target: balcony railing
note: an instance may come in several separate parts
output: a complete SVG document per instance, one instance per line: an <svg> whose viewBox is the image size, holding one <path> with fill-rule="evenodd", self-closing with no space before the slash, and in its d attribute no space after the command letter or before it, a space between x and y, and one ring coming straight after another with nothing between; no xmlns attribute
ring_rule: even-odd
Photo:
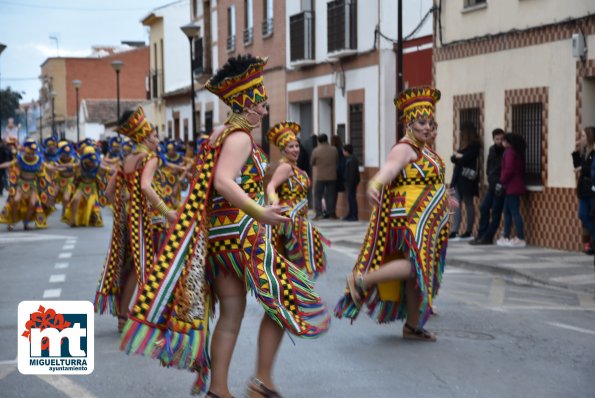
<svg viewBox="0 0 595 398"><path fill-rule="evenodd" d="M327 35L328 53L339 52L345 50L357 50L357 0L337 0L327 3Z"/></svg>
<svg viewBox="0 0 595 398"><path fill-rule="evenodd" d="M236 45L236 39L235 35L234 35L227 37L227 52L231 52L235 51Z"/></svg>
<svg viewBox="0 0 595 398"><path fill-rule="evenodd" d="M273 33L274 26L273 24L273 20L274 19L270 18L262 22L262 34L263 38L265 38L270 37Z"/></svg>
<svg viewBox="0 0 595 398"><path fill-rule="evenodd" d="M245 46L252 44L253 40L253 36L254 36L252 27L250 27L243 30L243 42Z"/></svg>
<svg viewBox="0 0 595 398"><path fill-rule="evenodd" d="M313 61L315 58L315 47L314 36L315 38L314 21L315 15L313 11L305 11L290 17L290 56L291 62L309 60Z"/></svg>

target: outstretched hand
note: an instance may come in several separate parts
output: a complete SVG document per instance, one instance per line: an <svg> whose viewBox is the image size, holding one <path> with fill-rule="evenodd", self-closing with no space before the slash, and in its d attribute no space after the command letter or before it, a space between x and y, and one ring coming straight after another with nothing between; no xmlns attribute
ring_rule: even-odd
<svg viewBox="0 0 595 398"><path fill-rule="evenodd" d="M289 221L290 219L280 214L287 210L285 207L277 205L272 205L262 208L264 209L260 215L258 221L265 224L272 225L277 225L283 222Z"/></svg>

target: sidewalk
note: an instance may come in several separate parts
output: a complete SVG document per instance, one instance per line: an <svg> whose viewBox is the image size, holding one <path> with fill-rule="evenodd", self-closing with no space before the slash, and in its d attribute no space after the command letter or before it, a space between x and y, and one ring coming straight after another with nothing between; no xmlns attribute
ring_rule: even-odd
<svg viewBox="0 0 595 398"><path fill-rule="evenodd" d="M446 267L452 266L522 277L535 282L581 292L595 293L595 280L594 257L586 255L581 252L572 252L533 246L522 248L499 247L495 245L476 246L470 245L466 242L450 242L447 253ZM368 222L347 222L336 220L322 220L314 222L328 239L332 241L332 247L353 255L357 255L367 227Z"/></svg>

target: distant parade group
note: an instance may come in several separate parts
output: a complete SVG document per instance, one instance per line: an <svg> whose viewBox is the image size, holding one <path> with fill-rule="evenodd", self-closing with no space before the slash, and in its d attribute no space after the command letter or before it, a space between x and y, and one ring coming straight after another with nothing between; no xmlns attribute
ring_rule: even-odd
<svg viewBox="0 0 595 398"><path fill-rule="evenodd" d="M63 222L73 227L102 227L101 207L109 207L114 214L111 239L94 300L96 312L117 317L123 352L155 358L164 366L191 370L198 376L191 392L213 398L233 397L228 384L230 364L242 321L249 291L264 309L258 336L256 370L246 386L247 397L281 397L271 375L284 333L306 338L317 338L329 330L331 312L314 289L316 278L328 268L324 249L332 244L308 219L309 176L298 167L300 124L284 120L270 128L267 139L280 150L281 160L271 168L265 152L253 141L252 132L267 114L267 95L264 83L265 58L243 55L230 59L204 86L230 108L227 120L190 149L178 141L159 142L156 130L140 107L123 113L105 154L91 139L76 143L49 137L40 145L30 138L21 146L15 160L0 165L10 170L10 196L0 216L11 232L20 221L26 229L47 227L47 218L61 202ZM437 130L433 112L441 93L433 87L411 87L395 97L395 104L403 114L405 136L392 148L379 172L368 182L366 197L373 205L369 227L353 270L346 277L345 292L338 292L334 317L355 320L361 310L380 323L404 320L403 338L432 342L437 336L423 327L433 311L433 301L441 284L449 232L449 214L459 205L444 183L445 163L431 147ZM211 325L218 309L216 326Z"/></svg>

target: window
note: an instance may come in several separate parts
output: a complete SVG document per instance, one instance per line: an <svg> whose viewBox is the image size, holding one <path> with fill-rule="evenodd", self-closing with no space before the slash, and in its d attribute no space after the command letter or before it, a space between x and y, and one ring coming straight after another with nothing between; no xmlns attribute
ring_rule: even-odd
<svg viewBox="0 0 595 398"><path fill-rule="evenodd" d="M512 105L512 133L519 134L524 138L526 144L525 159L525 177L527 185L539 186L543 185L541 175L542 167L541 163L542 133L542 119L543 103L528 103L526 104Z"/></svg>
<svg viewBox="0 0 595 398"><path fill-rule="evenodd" d="M193 40L193 54L192 65L193 73L200 74L204 72L203 51L203 37L194 37Z"/></svg>
<svg viewBox="0 0 595 398"><path fill-rule="evenodd" d="M464 8L467 8L476 6L480 5L484 5L488 2L485 0L464 0Z"/></svg>
<svg viewBox="0 0 595 398"><path fill-rule="evenodd" d="M160 73L159 86L159 90L160 94L165 92L164 81L163 76L165 75L164 70L164 43L163 39L160 39Z"/></svg>
<svg viewBox="0 0 595 398"><path fill-rule="evenodd" d="M244 0L244 24L245 28L243 34L243 41L244 45L248 45L252 44L253 38L253 0Z"/></svg>
<svg viewBox="0 0 595 398"><path fill-rule="evenodd" d="M228 9L228 15L227 22L228 20L227 35L228 35L227 40L227 52L231 52L235 51L236 40L235 35L235 8L232 4Z"/></svg>
<svg viewBox="0 0 595 398"><path fill-rule="evenodd" d="M480 108L465 108L459 110L459 131L461 126L465 123L472 123L475 127L477 132L481 131L480 130Z"/></svg>
<svg viewBox="0 0 595 398"><path fill-rule="evenodd" d="M364 139L363 134L363 104L360 103L356 104L349 104L349 143L353 146L354 154L362 165L364 163L363 150Z"/></svg>
<svg viewBox="0 0 595 398"><path fill-rule="evenodd" d="M327 44L329 53L347 49L357 49L357 0L336 0L327 3Z"/></svg>
<svg viewBox="0 0 595 398"><path fill-rule="evenodd" d="M263 38L270 37L273 33L273 0L264 0L263 13L262 32Z"/></svg>
<svg viewBox="0 0 595 398"><path fill-rule="evenodd" d="M197 18L199 13L198 12L198 0L192 0L192 13L193 19L195 19Z"/></svg>
<svg viewBox="0 0 595 398"><path fill-rule="evenodd" d="M171 139L172 137L172 122L171 120L167 122L168 130L168 138Z"/></svg>
<svg viewBox="0 0 595 398"><path fill-rule="evenodd" d="M188 120L186 117L183 121L183 139L185 143L187 143L189 139L189 129Z"/></svg>
<svg viewBox="0 0 595 398"><path fill-rule="evenodd" d="M261 124L261 147L264 152L269 156L270 154L270 144L268 140L267 134L270 128L270 108L267 104L267 110L268 112L266 116L262 119Z"/></svg>
<svg viewBox="0 0 595 398"><path fill-rule="evenodd" d="M210 134L212 132L213 128L213 111L211 110L205 112L205 130L207 134Z"/></svg>
<svg viewBox="0 0 595 398"><path fill-rule="evenodd" d="M290 17L290 57L291 61L310 60L314 60L315 49L314 44L314 11L305 11Z"/></svg>

